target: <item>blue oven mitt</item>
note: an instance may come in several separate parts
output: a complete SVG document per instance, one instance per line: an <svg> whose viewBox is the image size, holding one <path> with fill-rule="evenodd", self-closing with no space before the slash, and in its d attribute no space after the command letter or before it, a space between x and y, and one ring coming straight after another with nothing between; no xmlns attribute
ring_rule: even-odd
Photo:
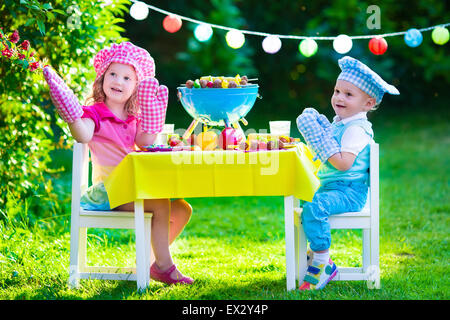
<svg viewBox="0 0 450 320"><path fill-rule="evenodd" d="M317 117L317 122L320 124L327 134L331 134L331 128L332 128L331 124L327 118L323 114L319 114Z"/></svg>
<svg viewBox="0 0 450 320"><path fill-rule="evenodd" d="M331 126L325 116L321 115L313 108L306 108L302 114L298 116L296 121L298 128L308 145L316 155L314 156L313 160L319 159L323 162L326 162L333 154L340 152L340 147L338 143L331 133Z"/></svg>

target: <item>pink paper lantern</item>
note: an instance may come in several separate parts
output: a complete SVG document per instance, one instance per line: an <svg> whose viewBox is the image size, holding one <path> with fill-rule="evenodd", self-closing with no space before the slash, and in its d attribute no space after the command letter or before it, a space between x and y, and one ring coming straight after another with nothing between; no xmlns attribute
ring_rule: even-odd
<svg viewBox="0 0 450 320"><path fill-rule="evenodd" d="M169 15L165 17L163 21L163 26L166 31L170 33L174 33L178 31L181 28L182 24L182 20L177 16L173 15Z"/></svg>

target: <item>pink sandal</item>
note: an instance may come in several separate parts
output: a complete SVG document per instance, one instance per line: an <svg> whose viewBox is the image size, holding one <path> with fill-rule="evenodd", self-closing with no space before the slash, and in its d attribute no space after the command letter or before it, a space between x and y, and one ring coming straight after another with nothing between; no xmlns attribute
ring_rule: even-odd
<svg viewBox="0 0 450 320"><path fill-rule="evenodd" d="M191 284L195 281L193 279L188 277L184 276L180 278L176 279L171 278L171 273L176 269L178 270L175 264L174 264L165 271L160 270L156 263L153 263L150 269L150 275L151 279L162 282L168 284Z"/></svg>

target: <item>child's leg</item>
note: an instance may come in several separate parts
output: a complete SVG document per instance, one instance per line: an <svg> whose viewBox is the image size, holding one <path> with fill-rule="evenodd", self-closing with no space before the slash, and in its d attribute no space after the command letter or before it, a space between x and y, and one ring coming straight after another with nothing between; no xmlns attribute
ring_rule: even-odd
<svg viewBox="0 0 450 320"><path fill-rule="evenodd" d="M168 199L158 199L154 200L144 200L144 211L153 212L152 225L152 245L155 257L155 263L152 264L151 269L151 275L152 279L169 284L179 283L184 284L193 284L193 279L184 276L176 267L171 256L169 245L169 223L171 208L171 201ZM176 225L180 226L179 219L179 215L177 212L176 217ZM178 227L178 233L182 231ZM182 226L183 227L187 222L186 220Z"/></svg>
<svg viewBox="0 0 450 320"><path fill-rule="evenodd" d="M171 201L170 225L169 230L169 243L172 244L173 242L183 230L186 225L189 221L192 214L192 208L190 204L183 199L177 199Z"/></svg>
<svg viewBox="0 0 450 320"><path fill-rule="evenodd" d="M171 268L174 264L169 248L169 226L170 204L171 203L169 199L153 199L144 201L144 211L153 213L152 221L151 238L152 246L155 258L156 265L161 272L163 272ZM116 208L113 210L126 211L134 211L134 203L127 203ZM184 276L176 268L170 273L169 277L173 279L182 279Z"/></svg>
<svg viewBox="0 0 450 320"><path fill-rule="evenodd" d="M171 210L169 224L169 244L172 244L173 242L183 230L186 225L189 221L192 214L192 208L189 203L182 199L178 199L174 200L171 200ZM150 259L151 265L155 261L155 257L152 249Z"/></svg>
<svg viewBox="0 0 450 320"><path fill-rule="evenodd" d="M169 226L170 204L170 199L153 199L144 201L144 212L153 212L151 235L151 240L154 253L158 265L161 269L165 269L171 266L173 262L169 249ZM114 209L120 211L134 211L134 201L120 206Z"/></svg>
<svg viewBox="0 0 450 320"><path fill-rule="evenodd" d="M310 247L313 252L324 252L329 249L331 242L331 237L329 221L329 216L336 214L352 211L359 211L364 205L367 195L367 187L362 184L355 185L353 184L347 185L340 183L334 183L328 187L320 188L315 194L312 202L308 202L303 206L302 215L302 222L307 238L310 242Z"/></svg>
<svg viewBox="0 0 450 320"><path fill-rule="evenodd" d="M336 275L337 271L336 266L329 257L329 249L331 242L331 236L329 220L329 215L352 211L358 211L363 207L366 196L366 188L362 187L352 188L336 182L331 188L320 188L314 196L313 201L305 204L302 211L302 222L305 233L310 243L310 247L313 252L311 261L308 264L308 271L300 288L302 290L318 289L322 288Z"/></svg>

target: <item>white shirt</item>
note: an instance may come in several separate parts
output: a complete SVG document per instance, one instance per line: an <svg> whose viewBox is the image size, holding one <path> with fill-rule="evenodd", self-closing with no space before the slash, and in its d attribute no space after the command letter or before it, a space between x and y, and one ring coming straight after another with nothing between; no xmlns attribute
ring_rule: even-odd
<svg viewBox="0 0 450 320"><path fill-rule="evenodd" d="M372 139L365 131L362 127L358 126L351 126L345 130L343 134L340 142L341 148L340 152L348 152L356 155L357 156ZM360 119L367 119L367 112L360 112L352 116L341 120L337 114L333 119L333 121L338 122L342 121L344 125L349 122L353 120Z"/></svg>

